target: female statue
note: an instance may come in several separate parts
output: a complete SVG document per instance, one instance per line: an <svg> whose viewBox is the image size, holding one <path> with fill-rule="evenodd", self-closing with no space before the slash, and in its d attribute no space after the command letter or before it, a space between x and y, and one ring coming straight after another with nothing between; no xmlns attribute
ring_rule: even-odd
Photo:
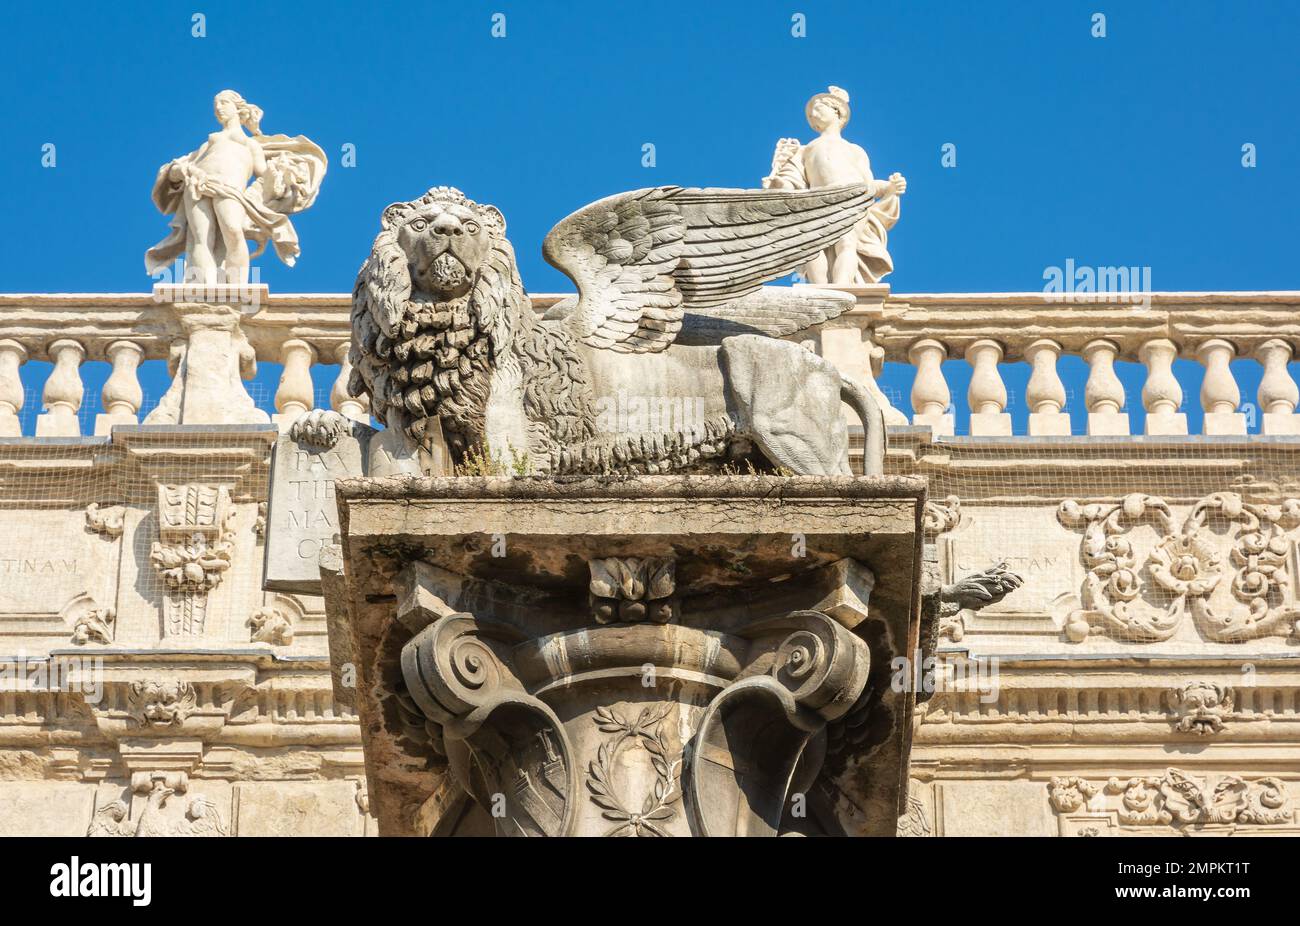
<svg viewBox="0 0 1300 926"><path fill-rule="evenodd" d="M170 235L146 252L146 268L151 274L163 269L184 252L187 256L186 282L244 285L248 282L250 258L258 256L270 240L282 261L291 267L300 251L295 231L287 217L312 205L326 170L325 153L307 138L260 134L262 110L232 90L223 90L214 98L214 113L220 126L200 148L160 167L151 198L162 213L172 215ZM247 240L257 241L257 249L250 255Z"/></svg>

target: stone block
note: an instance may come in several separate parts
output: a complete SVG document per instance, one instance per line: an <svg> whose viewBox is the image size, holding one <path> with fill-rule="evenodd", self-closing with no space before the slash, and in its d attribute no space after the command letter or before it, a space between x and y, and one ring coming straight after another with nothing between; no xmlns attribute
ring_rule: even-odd
<svg viewBox="0 0 1300 926"><path fill-rule="evenodd" d="M368 478L339 482L343 568L321 565L329 586L330 626L350 629L373 805L381 834L616 835L775 835L781 832L893 835L910 745L913 692L888 681L896 658L912 658L920 644L920 519L924 488L919 480L895 477L595 477L564 482L500 478ZM810 735L825 728L832 757L815 768L799 764ZM807 816L785 813L796 765L806 777ZM486 768L486 778L464 778L467 768ZM495 793L505 796L500 815L491 815Z"/></svg>
<svg viewBox="0 0 1300 926"><path fill-rule="evenodd" d="M319 558L323 548L337 541L339 529L334 487L336 479L363 475L370 437L375 432L366 425L349 420L350 431L329 448L298 442L283 434L275 442L268 504L265 555L265 588L270 590L320 595Z"/></svg>
<svg viewBox="0 0 1300 926"><path fill-rule="evenodd" d="M1088 436L1130 436L1130 425L1128 413L1110 412L1089 412L1088 417L1087 432Z"/></svg>
<svg viewBox="0 0 1300 926"><path fill-rule="evenodd" d="M350 780L326 781L278 781L244 782L237 785L238 803L237 834L243 836L357 836L362 826L361 814L357 801L357 782Z"/></svg>
<svg viewBox="0 0 1300 926"><path fill-rule="evenodd" d="M1188 434L1187 417L1185 413L1167 413L1147 414L1145 421L1145 433L1150 436L1179 436Z"/></svg>

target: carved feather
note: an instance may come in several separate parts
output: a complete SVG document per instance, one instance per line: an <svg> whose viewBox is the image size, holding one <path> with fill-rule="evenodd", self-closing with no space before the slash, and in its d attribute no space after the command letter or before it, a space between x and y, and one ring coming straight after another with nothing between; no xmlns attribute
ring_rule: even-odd
<svg viewBox="0 0 1300 926"><path fill-rule="evenodd" d="M677 344L701 346L720 344L723 338L743 334L756 334L782 338L811 331L853 308L856 299L850 294L807 287L764 286L752 293L721 306L695 309L685 313L682 328L676 339Z"/></svg>
<svg viewBox="0 0 1300 926"><path fill-rule="evenodd" d="M592 346L632 352L662 351L678 337L686 311L725 306L799 267L847 233L865 215L871 200L867 184L808 190L740 190L655 187L612 196L582 208L557 224L544 240L543 257L569 276L578 287L578 300L560 305L572 333ZM796 319L793 331L805 326Z"/></svg>

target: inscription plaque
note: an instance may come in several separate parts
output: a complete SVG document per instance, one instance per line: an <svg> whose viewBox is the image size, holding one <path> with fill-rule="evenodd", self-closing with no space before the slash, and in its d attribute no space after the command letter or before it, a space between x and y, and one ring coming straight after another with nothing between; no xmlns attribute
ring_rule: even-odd
<svg viewBox="0 0 1300 926"><path fill-rule="evenodd" d="M320 591L318 559L321 549L336 540L339 529L333 482L339 478L364 475L370 436L376 432L364 424L354 423L350 435L342 437L333 448L324 448L294 441L282 434L277 440L274 449L265 534L265 589L317 595Z"/></svg>

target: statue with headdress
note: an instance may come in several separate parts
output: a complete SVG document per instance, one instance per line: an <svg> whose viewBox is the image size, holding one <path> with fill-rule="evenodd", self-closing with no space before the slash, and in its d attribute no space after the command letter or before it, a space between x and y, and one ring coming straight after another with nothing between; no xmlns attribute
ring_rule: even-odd
<svg viewBox="0 0 1300 926"><path fill-rule="evenodd" d="M145 253L146 271L157 274L183 253L187 258L186 282L244 285L248 282L250 260L260 255L269 241L282 262L292 267L300 251L297 235L288 217L313 204L326 171L327 157L318 146L303 136L265 135L261 133L262 110L232 90L223 90L214 98L214 112L220 127L198 149L164 164L159 170L152 191L152 200L163 214L172 216L170 234ZM248 241L256 242L256 251L249 252Z"/></svg>
<svg viewBox="0 0 1300 926"><path fill-rule="evenodd" d="M808 282L816 284L857 285L876 283L893 270L893 263L887 249L888 233L898 220L901 196L906 192L906 182L900 173L891 174L887 180L874 179L868 155L863 148L844 139L841 133L851 114L848 92L832 85L826 92L816 94L808 101L805 111L809 125L820 135L806 145L793 138L779 139L773 158L771 172L763 181L763 188L798 190L856 184L866 184L873 200L866 214L851 231L812 259L800 270Z"/></svg>

